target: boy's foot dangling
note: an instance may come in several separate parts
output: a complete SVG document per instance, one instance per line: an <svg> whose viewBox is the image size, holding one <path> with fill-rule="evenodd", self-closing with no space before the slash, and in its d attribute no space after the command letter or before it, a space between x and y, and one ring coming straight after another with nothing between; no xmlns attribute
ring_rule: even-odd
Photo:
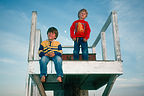
<svg viewBox="0 0 144 96"><path fill-rule="evenodd" d="M44 83L46 78L44 75L41 77L41 82Z"/></svg>
<svg viewBox="0 0 144 96"><path fill-rule="evenodd" d="M57 79L58 82L62 83L62 77L60 75Z"/></svg>

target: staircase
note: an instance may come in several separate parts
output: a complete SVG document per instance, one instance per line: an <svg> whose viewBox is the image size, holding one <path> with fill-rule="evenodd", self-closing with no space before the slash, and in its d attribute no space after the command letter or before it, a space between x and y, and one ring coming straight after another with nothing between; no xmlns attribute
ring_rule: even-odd
<svg viewBox="0 0 144 96"><path fill-rule="evenodd" d="M48 72L47 70L48 75L45 83L41 83L39 75L40 73L39 59L40 59L38 55L38 50L39 46L42 41L40 30L36 30L37 16L37 12L33 10L32 15L32 20L30 38L29 50L28 61L28 71L26 87L26 96L46 96L46 95L45 91L52 90L54 91L54 96L88 96L88 90L96 90L100 88L105 85L106 85L106 87L102 95L103 96L109 96L111 90L115 81L118 76L123 74L122 67L122 63L120 49L120 45L118 33L117 14L115 11L111 12L106 22L102 28L98 36L91 47L88 48L92 49L92 53L89 54L89 59L88 61L78 60L73 60L73 55L71 54L67 54L63 53L62 60L63 58L63 72L64 74L63 83L61 83L57 82L56 78L56 74L53 62L51 60L47 66L48 70ZM107 54L106 45L105 32L110 24L111 23L112 23L113 31L114 49L115 55L115 60L107 60ZM101 39L102 55L103 60L96 60L96 47L98 43ZM65 48L73 48L73 46L63 46L63 50ZM81 59L81 54L80 57Z"/></svg>

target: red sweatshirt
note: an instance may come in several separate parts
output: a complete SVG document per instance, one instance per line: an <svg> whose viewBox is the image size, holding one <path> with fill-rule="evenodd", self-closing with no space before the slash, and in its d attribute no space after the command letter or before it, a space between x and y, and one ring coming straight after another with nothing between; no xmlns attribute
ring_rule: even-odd
<svg viewBox="0 0 144 96"><path fill-rule="evenodd" d="M78 37L82 37L86 39L87 40L88 39L90 35L90 30L91 32L89 25L87 21L83 20L76 20L76 22L75 20L70 28L70 35L72 39Z"/></svg>

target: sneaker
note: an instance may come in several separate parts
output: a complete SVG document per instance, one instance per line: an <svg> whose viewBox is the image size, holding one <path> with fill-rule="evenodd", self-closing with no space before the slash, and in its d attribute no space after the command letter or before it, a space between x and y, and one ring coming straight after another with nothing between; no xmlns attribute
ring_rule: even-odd
<svg viewBox="0 0 144 96"><path fill-rule="evenodd" d="M45 78L44 74L41 78L41 82L44 83L45 82Z"/></svg>
<svg viewBox="0 0 144 96"><path fill-rule="evenodd" d="M61 83L62 81L62 79L60 75L57 79L57 81Z"/></svg>

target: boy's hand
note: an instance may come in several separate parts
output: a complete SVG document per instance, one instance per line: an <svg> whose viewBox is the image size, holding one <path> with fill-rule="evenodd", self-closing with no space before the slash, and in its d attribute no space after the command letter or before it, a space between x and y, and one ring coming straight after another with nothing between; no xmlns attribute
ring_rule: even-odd
<svg viewBox="0 0 144 96"><path fill-rule="evenodd" d="M73 38L73 41L76 41L76 38Z"/></svg>
<svg viewBox="0 0 144 96"><path fill-rule="evenodd" d="M54 57L55 55L54 51L53 53L52 51L50 54L49 52L49 57Z"/></svg>
<svg viewBox="0 0 144 96"><path fill-rule="evenodd" d="M84 38L83 41L86 42L88 41Z"/></svg>
<svg viewBox="0 0 144 96"><path fill-rule="evenodd" d="M44 55L49 57L50 55L51 54L47 53Z"/></svg>
<svg viewBox="0 0 144 96"><path fill-rule="evenodd" d="M45 56L52 57L56 56L55 55L55 53L53 52L49 52L51 53L46 53Z"/></svg>

